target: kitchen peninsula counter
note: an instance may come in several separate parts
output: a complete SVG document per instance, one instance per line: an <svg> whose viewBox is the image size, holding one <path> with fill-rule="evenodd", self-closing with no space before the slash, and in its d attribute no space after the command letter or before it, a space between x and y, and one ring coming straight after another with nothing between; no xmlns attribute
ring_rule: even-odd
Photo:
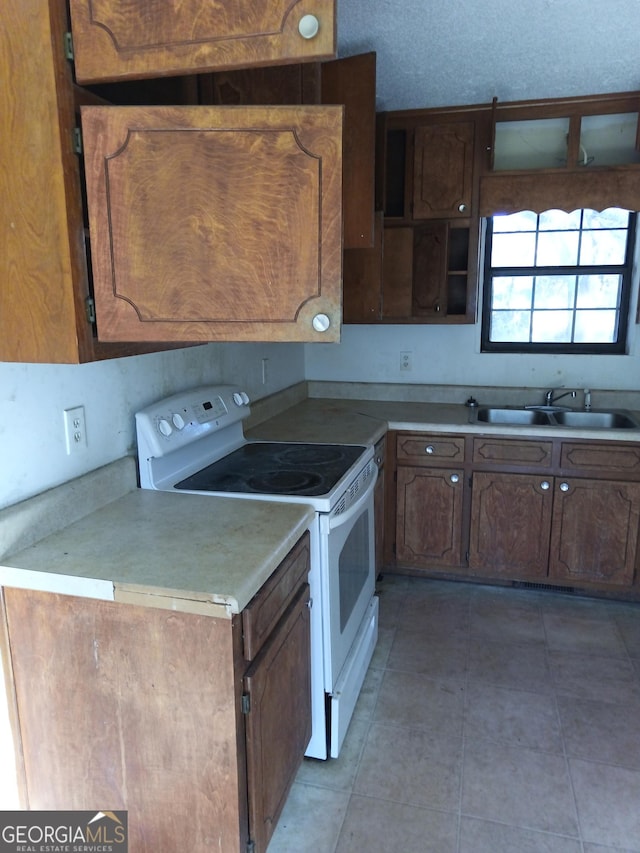
<svg viewBox="0 0 640 853"><path fill-rule="evenodd" d="M134 487L110 502L26 547L0 558L0 586L12 586L222 616L239 613L272 574L310 524L315 514L310 506L153 491L135 488L135 463L132 459L113 464L127 465ZM25 501L19 516L14 506L0 513L0 523L18 527L29 515L29 501ZM51 513L57 501L64 502L68 487L63 485L58 499L55 488L48 493L49 507L39 514Z"/></svg>

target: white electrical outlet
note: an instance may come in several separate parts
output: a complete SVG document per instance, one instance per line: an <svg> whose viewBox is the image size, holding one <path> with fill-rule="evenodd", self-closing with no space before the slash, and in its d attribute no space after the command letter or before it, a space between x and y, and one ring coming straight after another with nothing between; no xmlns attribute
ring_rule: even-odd
<svg viewBox="0 0 640 853"><path fill-rule="evenodd" d="M87 439L84 405L72 408L63 411L66 443L66 451L68 455L74 454L85 450L87 446Z"/></svg>
<svg viewBox="0 0 640 853"><path fill-rule="evenodd" d="M412 371L412 352L408 351L400 352L400 371Z"/></svg>

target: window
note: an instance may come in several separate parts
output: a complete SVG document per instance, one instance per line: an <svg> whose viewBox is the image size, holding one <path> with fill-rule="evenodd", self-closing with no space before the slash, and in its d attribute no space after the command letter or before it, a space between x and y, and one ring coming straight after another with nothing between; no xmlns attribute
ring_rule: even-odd
<svg viewBox="0 0 640 853"><path fill-rule="evenodd" d="M494 216L487 221L482 329L482 350L492 352L625 353L636 215L625 210L611 208L600 212L585 209L571 211L549 210L539 214L530 211Z"/></svg>

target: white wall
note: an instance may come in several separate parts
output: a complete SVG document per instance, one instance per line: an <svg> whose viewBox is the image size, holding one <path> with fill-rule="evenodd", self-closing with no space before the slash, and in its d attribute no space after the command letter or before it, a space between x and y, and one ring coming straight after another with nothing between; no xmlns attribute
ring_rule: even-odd
<svg viewBox="0 0 640 853"><path fill-rule="evenodd" d="M82 365L36 365L0 363L0 509L108 463L132 451L134 444L134 413L147 404L177 391L200 384L229 382L242 385L253 399L258 399L304 379L304 350L301 344L212 344L168 352ZM85 406L88 446L85 451L69 456L66 452L62 410L79 405ZM267 383L262 382L262 358L267 358Z"/></svg>
<svg viewBox="0 0 640 853"><path fill-rule="evenodd" d="M637 326L632 326L633 348L629 356L590 356L483 354L479 352L479 331L477 326L410 325L406 326L347 326L343 328L342 343L333 347L321 344L306 346L306 378L312 380L443 385L455 385L470 391L479 386L496 386L544 388L559 387L622 390L640 390L640 344ZM411 352L412 371L400 371L400 352Z"/></svg>

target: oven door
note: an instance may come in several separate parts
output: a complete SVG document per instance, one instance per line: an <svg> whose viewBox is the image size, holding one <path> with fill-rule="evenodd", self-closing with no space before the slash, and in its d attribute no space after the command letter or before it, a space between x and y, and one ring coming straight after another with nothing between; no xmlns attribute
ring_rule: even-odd
<svg viewBox="0 0 640 853"><path fill-rule="evenodd" d="M356 500L342 512L337 509L320 516L321 534L321 565L325 691L332 694L350 655L362 624L368 612L375 589L374 491L377 468L373 466L374 474Z"/></svg>

